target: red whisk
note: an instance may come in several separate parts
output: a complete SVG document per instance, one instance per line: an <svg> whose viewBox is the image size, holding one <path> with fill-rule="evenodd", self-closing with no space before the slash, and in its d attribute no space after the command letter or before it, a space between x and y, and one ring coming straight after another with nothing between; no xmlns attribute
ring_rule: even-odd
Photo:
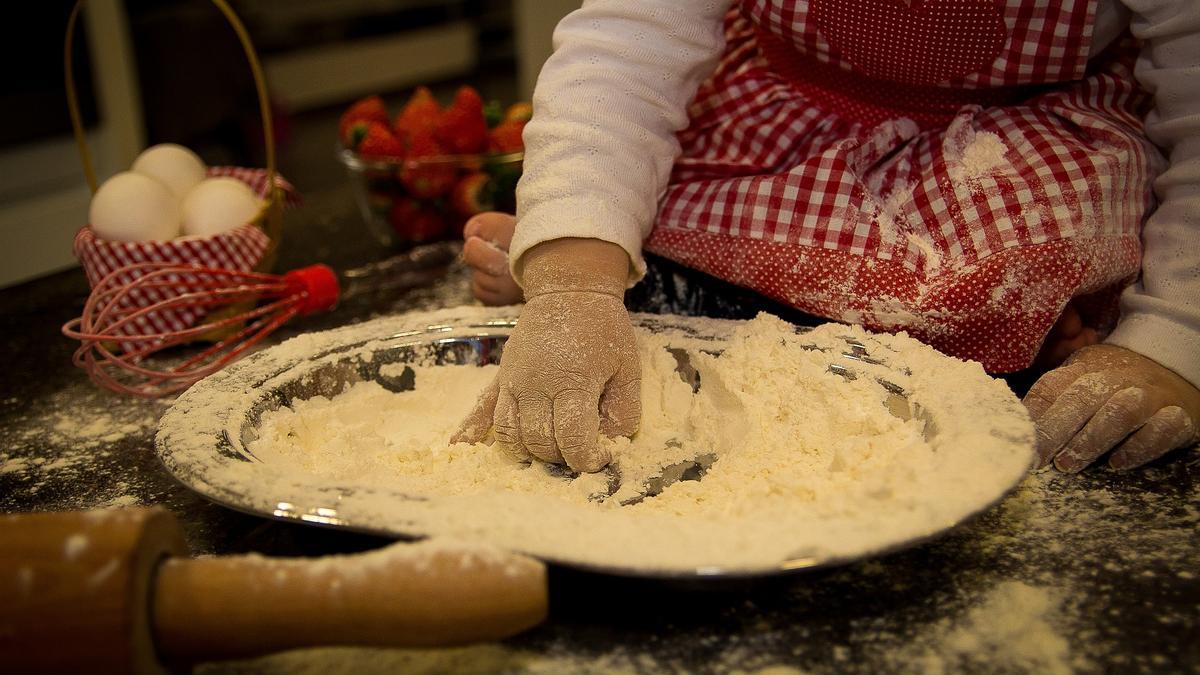
<svg viewBox="0 0 1200 675"><path fill-rule="evenodd" d="M86 371L94 382L113 391L154 398L178 392L227 365L293 317L329 309L337 303L342 285L336 272L324 265L316 265L277 275L168 263L142 263L119 268L96 284L86 302L81 316L63 325L62 333L81 342L73 357L74 364ZM340 297L348 297L362 291L408 287L433 280L430 271L454 257L446 248L432 248L342 273L347 290ZM232 333L175 364L147 364L146 358L166 348L219 334L224 330ZM172 317L207 316L208 321L188 322Z"/></svg>

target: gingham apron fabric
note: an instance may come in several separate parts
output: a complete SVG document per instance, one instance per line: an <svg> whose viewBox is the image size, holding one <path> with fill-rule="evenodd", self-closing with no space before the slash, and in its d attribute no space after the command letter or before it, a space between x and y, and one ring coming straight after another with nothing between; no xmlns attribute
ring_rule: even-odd
<svg viewBox="0 0 1200 675"><path fill-rule="evenodd" d="M252 270L262 258L270 243L268 236L256 226L247 224L217 235L206 237L185 237L163 242L119 242L98 238L89 225L81 228L74 239L74 252L93 288L109 274L117 272L116 281L122 284L133 283L141 274L123 269L138 263L184 263L213 268L247 271ZM116 332L133 337L158 334L190 328L203 319L207 312L197 308L156 310L124 326ZM262 198L266 198L268 188L265 170L227 166L208 168L208 177L229 176L245 183ZM179 295L175 289L142 287L127 294L118 309L144 308ZM300 203L300 197L292 185L277 174L274 184L282 190L286 208ZM141 341L122 342L122 348L131 351L143 345ZM179 275L185 279L190 275Z"/></svg>
<svg viewBox="0 0 1200 675"><path fill-rule="evenodd" d="M1137 47L1126 40L1088 62L1095 0L910 0L753 0L736 5L726 19L727 47L721 62L690 108L691 125L678 136L683 150L645 249L819 316L912 335L951 355L978 360L991 372L1009 372L1029 367L1050 328L1072 297L1091 324L1104 328L1115 321L1115 296L1140 270L1140 225L1152 205L1151 181L1164 165L1161 155L1143 136L1141 119L1149 100L1133 81L1131 66Z"/></svg>

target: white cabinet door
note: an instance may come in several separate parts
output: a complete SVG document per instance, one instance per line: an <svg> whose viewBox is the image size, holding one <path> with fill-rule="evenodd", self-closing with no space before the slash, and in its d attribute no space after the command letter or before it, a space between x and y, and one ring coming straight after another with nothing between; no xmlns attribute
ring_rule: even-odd
<svg viewBox="0 0 1200 675"><path fill-rule="evenodd" d="M66 136L0 152L0 249L0 286L7 286L76 264L70 246L75 232L85 223L90 197L73 137ZM100 123L88 137L99 179L129 166L145 143L141 101L123 0L92 0L87 6L78 29L87 31Z"/></svg>

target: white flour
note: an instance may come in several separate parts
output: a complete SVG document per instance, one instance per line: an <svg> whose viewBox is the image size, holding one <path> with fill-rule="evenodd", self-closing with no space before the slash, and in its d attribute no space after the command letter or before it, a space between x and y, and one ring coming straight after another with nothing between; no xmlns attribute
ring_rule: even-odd
<svg viewBox="0 0 1200 675"><path fill-rule="evenodd" d="M604 630L609 641L592 639L591 624L496 644L441 650L375 649L303 649L256 660L201 666L204 675L268 675L276 673L550 673L768 672L937 674L952 673L1176 672L1195 662L1181 636L1194 625L1194 607L1157 601L1178 592L1178 584L1164 583L1163 574L1194 580L1195 533L1200 525L1200 483L1193 483L1177 496L1152 492L1130 482L1162 483L1176 466L1117 476L1101 472L1069 476L1050 471L1032 474L996 509L946 539L903 558L865 561L828 574L799 576L786 588L769 587L731 599L719 618L687 623L685 610L667 614L674 619ZM931 559L933 568L954 564L932 584L917 582L918 590L895 590L920 573L913 561ZM1132 635L1129 611L1140 613L1147 625L1141 635ZM1160 647L1143 646L1146 635L1162 633ZM948 558L936 554L947 549L954 551Z"/></svg>
<svg viewBox="0 0 1200 675"><path fill-rule="evenodd" d="M0 430L0 509L4 508L7 497L24 501L27 509L30 500L62 498L57 486L68 484L79 486L68 503L60 503L57 507L84 508L134 505L148 500L148 486L142 485L136 473L120 471L120 466L132 460L128 455L137 438L151 436L164 404L132 399L101 390L82 378L36 404L23 414L11 416L9 427ZM150 452L149 442L138 451ZM100 480L100 474L115 480Z"/></svg>
<svg viewBox="0 0 1200 675"><path fill-rule="evenodd" d="M656 666L652 658L642 665L621 650L603 656L584 658L569 652L547 654L506 648L495 643L451 649L381 649L327 648L294 651L254 660L203 665L196 670L202 675L359 675L363 673L404 673L412 675L442 675L449 673L468 675L492 675L498 673L524 673L546 675L569 673L579 675L635 675L654 670L638 666Z"/></svg>
<svg viewBox="0 0 1200 675"><path fill-rule="evenodd" d="M432 538L414 542L401 542L371 551L349 555L326 555L316 558L274 558L252 553L240 556L247 566L271 571L274 582L282 586L295 578L301 578L306 586L313 589L320 587L327 593L338 591L344 582L368 581L390 571L400 574L402 569L411 575L418 576L437 573L448 564L456 571L486 570L510 578L527 577L540 578L544 571L543 564L524 556L516 555L484 545L439 538Z"/></svg>
<svg viewBox="0 0 1200 675"><path fill-rule="evenodd" d="M1130 482L1162 483L1177 465L1117 476L1102 471L1071 476L1050 472L1033 473L1001 506L940 542L895 558L866 561L832 573L798 576L786 588L771 586L732 597L689 623L692 611L663 609L668 619L607 627L607 613L583 625L533 633L505 643L441 650L383 649L310 649L255 660L202 666L204 675L296 673L654 673L666 672L751 673L865 673L1175 672L1192 663L1186 642L1176 638L1194 626L1194 610L1187 603L1155 602L1180 591L1178 583L1163 583L1165 574L1194 580L1195 533L1200 525L1200 483L1193 483L1177 496L1152 492ZM1131 612L1139 613L1147 625L1141 634L1131 635ZM918 561L927 561L934 570L922 581ZM1145 645L1146 635L1162 634L1160 646ZM648 599L639 608L658 607ZM916 588L896 590L913 581Z"/></svg>
<svg viewBox="0 0 1200 675"><path fill-rule="evenodd" d="M998 135L992 132L984 131L978 131L971 142L963 150L961 158L961 166L967 177L976 178L990 174L1000 167L1008 165L1005 156L1008 148Z"/></svg>
<svg viewBox="0 0 1200 675"><path fill-rule="evenodd" d="M1049 675L1065 675L1087 664L1081 657L1072 663L1070 645L1059 631L1063 593L1053 588L1041 588L1018 581L1004 581L992 588L961 617L941 621L912 644L890 656L896 665L909 664L928 674L964 672L980 662L1017 672L1037 672Z"/></svg>
<svg viewBox="0 0 1200 675"><path fill-rule="evenodd" d="M428 325L441 314L396 319L294 340L190 392L164 417L159 440L172 449L167 464L187 463L215 493L272 504L328 503L323 513L363 527L486 542L555 560L634 571L761 570L860 555L938 531L994 501L1025 472L1031 461L1032 426L1014 395L974 364L949 359L904 336L871 336L858 328L831 324L800 335L790 325L766 315L746 324L682 318L692 331L721 337L719 343L693 338L678 330L640 333L644 419L636 439L610 441L622 488L612 499L588 499L606 492L605 473L567 479L538 463L522 465L489 446L448 445L447 440L493 371L470 367L414 367L416 392L392 393L373 383L359 383L331 399L316 398L264 414L258 437L246 447L261 463L222 460L205 447L205 433L257 394L240 383L275 363L314 364L308 356L374 331L383 336L402 325ZM662 467L707 451L720 457L701 481L681 481L635 506L618 505ZM686 349L702 380L698 395L678 375L668 345ZM904 388L915 416L905 421L888 412L889 394L877 377ZM841 359L848 339L859 340L891 367ZM828 371L832 361L851 367L858 375L851 382ZM488 310L466 308L453 312L480 321ZM716 344L723 351L719 357L702 352Z"/></svg>
<svg viewBox="0 0 1200 675"><path fill-rule="evenodd" d="M1010 580L993 586L960 616L934 623L907 643L891 635L862 635L858 638L877 641L863 663L852 663L853 651L842 645L833 646L831 661L816 668L780 663L784 645L773 644L765 650L752 645L739 645L732 636L706 665L708 672L735 675L799 675L803 673L880 672L931 675L968 672L1031 672L1062 675L1090 666L1083 657L1072 658L1067 640L1060 633L1057 626L1063 621L1061 592ZM198 671L205 674L342 673L622 673L689 672L678 664L660 661L631 644L595 656L570 650L570 646L554 642L544 653L497 645L482 645L458 649L422 650L335 648L300 650L237 663L211 664ZM792 656L799 662L807 647L820 647L799 642ZM699 638L697 647L709 647L710 638Z"/></svg>

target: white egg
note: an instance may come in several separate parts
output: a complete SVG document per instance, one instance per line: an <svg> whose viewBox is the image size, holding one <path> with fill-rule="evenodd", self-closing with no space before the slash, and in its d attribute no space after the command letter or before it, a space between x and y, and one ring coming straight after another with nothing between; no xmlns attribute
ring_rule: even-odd
<svg viewBox="0 0 1200 675"><path fill-rule="evenodd" d="M136 158L132 166L131 171L156 178L166 184L177 197L181 199L207 176L207 166L191 149L175 144L159 144L146 149Z"/></svg>
<svg viewBox="0 0 1200 675"><path fill-rule="evenodd" d="M89 208L89 222L99 238L118 241L166 241L178 236L180 229L180 212L178 200L168 187L159 180L139 173L123 172L115 175L104 182L93 196Z"/></svg>
<svg viewBox="0 0 1200 675"><path fill-rule="evenodd" d="M182 203L182 230L184 235L212 236L235 228L251 221L259 212L263 201L243 182L230 177L217 177L204 180L187 194Z"/></svg>

